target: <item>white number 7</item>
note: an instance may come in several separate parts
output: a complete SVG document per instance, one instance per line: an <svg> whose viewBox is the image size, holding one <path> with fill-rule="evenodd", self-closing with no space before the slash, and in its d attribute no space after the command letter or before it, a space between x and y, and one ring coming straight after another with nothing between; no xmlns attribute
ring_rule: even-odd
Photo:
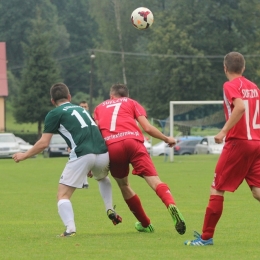
<svg viewBox="0 0 260 260"><path fill-rule="evenodd" d="M114 131L116 127L116 122L119 109L121 105L121 103L119 103L115 104L107 105L107 109L109 107L114 107L114 110L112 116L110 127L110 131Z"/></svg>

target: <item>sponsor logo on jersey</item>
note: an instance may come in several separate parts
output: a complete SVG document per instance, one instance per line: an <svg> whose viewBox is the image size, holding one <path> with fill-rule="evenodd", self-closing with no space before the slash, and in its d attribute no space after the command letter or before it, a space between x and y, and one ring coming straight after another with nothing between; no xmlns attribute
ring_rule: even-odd
<svg viewBox="0 0 260 260"><path fill-rule="evenodd" d="M254 98L259 96L257 89L242 89L243 98Z"/></svg>

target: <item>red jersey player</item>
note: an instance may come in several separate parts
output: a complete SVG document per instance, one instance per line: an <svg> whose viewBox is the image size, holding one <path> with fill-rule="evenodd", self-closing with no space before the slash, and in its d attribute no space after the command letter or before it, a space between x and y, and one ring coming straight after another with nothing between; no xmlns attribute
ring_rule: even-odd
<svg viewBox="0 0 260 260"><path fill-rule="evenodd" d="M130 186L128 179L129 171L129 163L134 167L133 174L143 177L151 188L155 191L167 208L174 222L175 228L179 234L184 234L186 230L185 222L183 217L178 209L167 185L161 181L158 175L150 157L143 143L144 139L142 132L138 126L137 121L141 126L145 132L154 137L162 140L169 144L172 148L176 142L173 137L168 137L163 134L156 128L150 124L146 117L146 111L138 102L128 97L128 90L126 86L122 84L116 84L111 87L110 94L110 100L106 100L96 107L94 113L94 117L105 140L108 147L110 162L110 170L111 174L115 179L130 210L134 214L138 221L134 227L140 232L153 232L154 228L143 209L140 199Z"/></svg>
<svg viewBox="0 0 260 260"><path fill-rule="evenodd" d="M260 118L259 114L260 94L258 87L252 82L242 76L245 69L245 61L243 55L237 52L229 52L224 59L224 71L229 81L225 83L223 87L224 99L224 108L226 119L226 123L219 133L215 137L215 143L222 143L225 137L225 145L217 163L213 182L211 186L210 196L204 219L204 223L201 236L198 232L194 231L195 240L187 241L183 244L194 246L213 245L213 237L216 225L222 214L225 191L234 192L240 185L244 179L245 179L251 189L253 197L260 201Z"/></svg>

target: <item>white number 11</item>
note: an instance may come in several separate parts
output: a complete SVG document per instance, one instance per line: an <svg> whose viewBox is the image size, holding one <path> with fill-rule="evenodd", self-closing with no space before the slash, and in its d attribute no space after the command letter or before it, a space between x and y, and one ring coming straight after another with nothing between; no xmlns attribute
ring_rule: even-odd
<svg viewBox="0 0 260 260"><path fill-rule="evenodd" d="M79 111L73 110L72 114L71 115L76 117L80 123L81 124L81 128L88 127L88 126L82 117L78 112ZM84 109L82 112L86 114L90 120L91 121L91 125L95 125L96 127L96 124L88 113L88 111L87 113Z"/></svg>

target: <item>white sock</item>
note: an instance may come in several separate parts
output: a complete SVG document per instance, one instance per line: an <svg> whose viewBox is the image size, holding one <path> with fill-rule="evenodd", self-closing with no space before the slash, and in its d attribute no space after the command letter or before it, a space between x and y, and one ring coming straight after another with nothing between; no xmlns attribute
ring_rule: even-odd
<svg viewBox="0 0 260 260"><path fill-rule="evenodd" d="M74 214L72 206L71 201L67 199L62 199L58 201L58 212L63 222L66 227L66 232L70 233L72 232L76 232L76 230L74 218Z"/></svg>
<svg viewBox="0 0 260 260"><path fill-rule="evenodd" d="M106 177L98 181L100 193L104 202L106 210L107 211L109 209L113 209L112 191L112 188L110 180L108 176L106 176Z"/></svg>

